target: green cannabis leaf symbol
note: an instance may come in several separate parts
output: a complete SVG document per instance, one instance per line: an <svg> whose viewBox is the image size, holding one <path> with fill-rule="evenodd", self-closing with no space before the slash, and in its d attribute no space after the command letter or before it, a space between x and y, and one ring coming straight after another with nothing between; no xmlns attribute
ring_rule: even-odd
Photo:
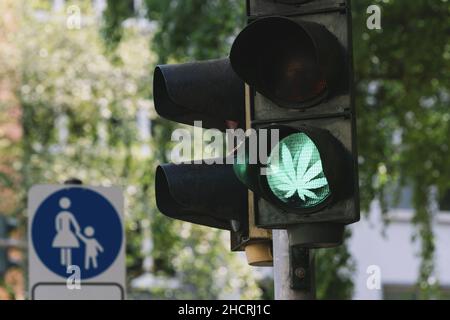
<svg viewBox="0 0 450 320"><path fill-rule="evenodd" d="M277 179L282 183L276 184L275 188L279 191L283 193L285 198L290 198L297 192L300 199L304 201L308 198L317 200L319 197L312 190L318 189L327 185L329 183L323 174L322 163L320 159L315 162L310 166L312 158L313 152L316 148L311 140L304 144L298 156L294 160L289 149L284 143L281 143L281 156L282 160L280 166L273 165L272 170L272 174L276 174ZM293 164L296 162L296 166Z"/></svg>

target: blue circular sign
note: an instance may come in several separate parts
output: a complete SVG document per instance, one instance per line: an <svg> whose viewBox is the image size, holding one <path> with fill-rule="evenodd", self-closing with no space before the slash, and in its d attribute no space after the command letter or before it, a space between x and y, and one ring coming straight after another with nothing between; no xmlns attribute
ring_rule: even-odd
<svg viewBox="0 0 450 320"><path fill-rule="evenodd" d="M123 239L121 220L118 213L106 198L94 191L79 187L71 187L56 192L47 197L38 208L33 219L31 231L32 243L39 258L46 267L55 273L63 277L68 277L67 268L71 264L79 267L81 272L81 279L87 279L97 276L105 271L113 264L119 253Z"/></svg>

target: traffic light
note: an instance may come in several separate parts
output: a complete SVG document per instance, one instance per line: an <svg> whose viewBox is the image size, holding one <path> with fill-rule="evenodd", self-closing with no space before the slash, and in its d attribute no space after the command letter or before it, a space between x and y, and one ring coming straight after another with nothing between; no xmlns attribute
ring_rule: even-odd
<svg viewBox="0 0 450 320"><path fill-rule="evenodd" d="M159 210L168 217L202 225L231 231L231 247L234 251L245 250L250 246L256 245L261 249L261 244L270 241L270 233L262 232L263 236L253 239L252 226L249 222L249 213L248 190L238 179L234 172L233 166L234 152L229 153L222 158L191 161L179 164L163 164L157 167L155 179L156 203ZM245 84L236 74L231 67L229 58L171 65L159 65L154 69L153 90L155 109L159 115L169 120L193 126L199 120L203 128L213 128L223 131L230 128L246 128L245 105ZM249 264L260 265L271 263L271 258L260 254L255 258L249 258Z"/></svg>
<svg viewBox="0 0 450 320"><path fill-rule="evenodd" d="M231 65L236 74L251 87L251 127L255 129L259 148L263 145L269 150L266 157L259 158L257 162L248 161L252 157L247 154L243 163L236 163L234 167L235 173L244 184L255 193L256 225L261 228L290 230L291 244L307 247L329 247L338 245L342 242L344 225L359 221L359 206L355 114L353 98L351 24L350 2L343 0L280 1L262 0L250 0L248 4L249 24L237 37L232 46L230 56ZM273 144L266 141L267 132L276 132L277 142Z"/></svg>
<svg viewBox="0 0 450 320"><path fill-rule="evenodd" d="M303 1L247 0L248 24L237 37L232 46L229 58L182 64L157 66L154 73L153 92L156 112L166 119L189 125L201 120L203 128L216 128L223 131L230 129L254 129L253 133L247 132L245 142L217 162L207 159L180 164L164 164L157 167L155 182L157 206L162 213L172 218L231 231L232 250L240 250L256 244L268 249L271 229L289 229L291 246L318 247L331 247L342 243L344 225L359 221L359 205L355 118L353 94L350 2L345 0L317 0ZM264 264L270 264L271 252L262 250L267 253L257 260ZM256 152L258 161L252 161Z"/></svg>

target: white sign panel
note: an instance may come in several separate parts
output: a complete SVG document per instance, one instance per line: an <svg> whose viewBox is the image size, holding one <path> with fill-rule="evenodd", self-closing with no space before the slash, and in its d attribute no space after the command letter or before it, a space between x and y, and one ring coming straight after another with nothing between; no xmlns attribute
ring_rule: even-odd
<svg viewBox="0 0 450 320"><path fill-rule="evenodd" d="M125 299L125 240L123 218L123 194L120 188L93 187L81 185L37 185L30 190L28 196L28 232L29 254L29 291L31 299L82 300L104 299Z"/></svg>

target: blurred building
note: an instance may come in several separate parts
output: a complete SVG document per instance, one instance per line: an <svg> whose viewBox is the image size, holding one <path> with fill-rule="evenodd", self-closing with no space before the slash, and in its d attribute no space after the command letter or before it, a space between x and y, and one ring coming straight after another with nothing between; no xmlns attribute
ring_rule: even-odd
<svg viewBox="0 0 450 320"><path fill-rule="evenodd" d="M410 189L406 188L403 193L399 204L388 212L385 217L389 222L385 226L383 222L383 217L379 206L375 203L372 207L368 218L362 217L361 221L351 226L353 233L349 247L352 254L357 264L357 271L354 276L354 299L414 299L418 297L415 288L419 274L420 260L420 237L413 243L412 238L416 230L412 222L414 211L411 205L412 201L412 193ZM431 284L438 281L442 292L442 298L450 300L450 251L447 246L450 241L450 197L447 196L437 205L433 215L433 230L435 234L435 256L436 276L428 280ZM378 290L373 281L374 271L380 275L380 286Z"/></svg>

